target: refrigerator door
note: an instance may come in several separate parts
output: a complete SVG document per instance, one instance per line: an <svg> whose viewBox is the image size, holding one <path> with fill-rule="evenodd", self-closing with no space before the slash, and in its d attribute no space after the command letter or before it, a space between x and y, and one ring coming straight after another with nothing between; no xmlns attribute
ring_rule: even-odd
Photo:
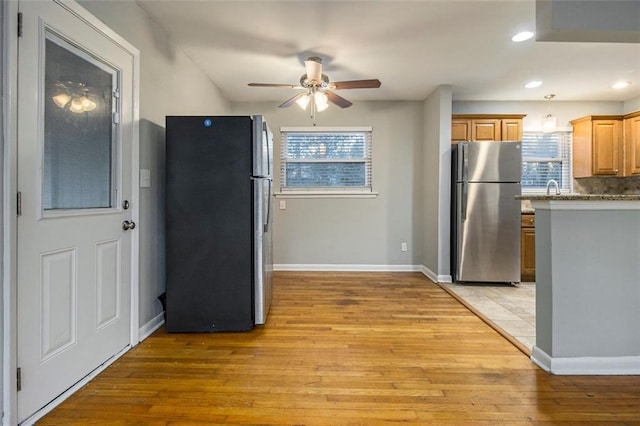
<svg viewBox="0 0 640 426"><path fill-rule="evenodd" d="M254 203L255 207L254 224L254 286L255 324L264 324L271 304L272 296L272 221L273 216L271 199L272 183L271 179L267 178L254 178Z"/></svg>
<svg viewBox="0 0 640 426"><path fill-rule="evenodd" d="M520 194L520 183L457 183L456 188L456 261L455 280L465 282L520 282L520 202L514 198Z"/></svg>
<svg viewBox="0 0 640 426"><path fill-rule="evenodd" d="M466 141L458 143L456 159L457 181L482 182L520 182L521 178L522 161L521 142L470 142Z"/></svg>
<svg viewBox="0 0 640 426"><path fill-rule="evenodd" d="M271 304L272 296L272 215L272 181L271 176L273 153L272 134L262 116L253 116L253 123L254 145L253 147L254 201L254 294L255 324L264 324Z"/></svg>

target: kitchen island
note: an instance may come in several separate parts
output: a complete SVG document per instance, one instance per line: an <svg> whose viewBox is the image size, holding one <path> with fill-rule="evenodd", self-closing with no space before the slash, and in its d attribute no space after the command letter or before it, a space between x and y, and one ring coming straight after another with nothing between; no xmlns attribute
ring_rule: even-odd
<svg viewBox="0 0 640 426"><path fill-rule="evenodd" d="M531 358L539 366L554 374L640 374L640 195L524 195L516 198L530 200L535 211L536 265L536 341Z"/></svg>

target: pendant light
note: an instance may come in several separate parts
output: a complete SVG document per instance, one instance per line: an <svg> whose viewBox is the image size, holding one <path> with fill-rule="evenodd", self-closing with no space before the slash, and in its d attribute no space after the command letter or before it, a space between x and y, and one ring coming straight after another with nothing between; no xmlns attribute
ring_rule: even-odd
<svg viewBox="0 0 640 426"><path fill-rule="evenodd" d="M543 97L548 100L548 114L544 118L542 122L542 129L544 133L550 133L556 131L557 121L556 117L551 114L551 106L550 108L551 101L555 96L555 94L549 94Z"/></svg>

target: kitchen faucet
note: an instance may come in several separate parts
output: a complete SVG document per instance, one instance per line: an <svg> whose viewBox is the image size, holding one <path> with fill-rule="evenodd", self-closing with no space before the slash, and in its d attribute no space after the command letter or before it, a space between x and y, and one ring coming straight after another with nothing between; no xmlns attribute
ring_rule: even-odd
<svg viewBox="0 0 640 426"><path fill-rule="evenodd" d="M555 195L560 195L560 193L559 186L557 181L553 179L551 179L547 182L546 187L546 194L549 195L550 195L550 186L553 185L555 186Z"/></svg>

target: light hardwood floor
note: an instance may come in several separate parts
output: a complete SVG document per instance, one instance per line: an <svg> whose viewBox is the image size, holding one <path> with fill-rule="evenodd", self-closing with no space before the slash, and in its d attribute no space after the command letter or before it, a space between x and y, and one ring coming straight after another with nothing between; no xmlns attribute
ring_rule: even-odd
<svg viewBox="0 0 640 426"><path fill-rule="evenodd" d="M275 277L274 302L266 325L248 333L168 334L161 328L41 420L39 424L215 424L350 425L407 424L426 425L503 424L507 425L604 423L613 424L640 424L640 376L552 376L537 368L525 355L438 286L417 273L314 273L278 272Z"/></svg>

